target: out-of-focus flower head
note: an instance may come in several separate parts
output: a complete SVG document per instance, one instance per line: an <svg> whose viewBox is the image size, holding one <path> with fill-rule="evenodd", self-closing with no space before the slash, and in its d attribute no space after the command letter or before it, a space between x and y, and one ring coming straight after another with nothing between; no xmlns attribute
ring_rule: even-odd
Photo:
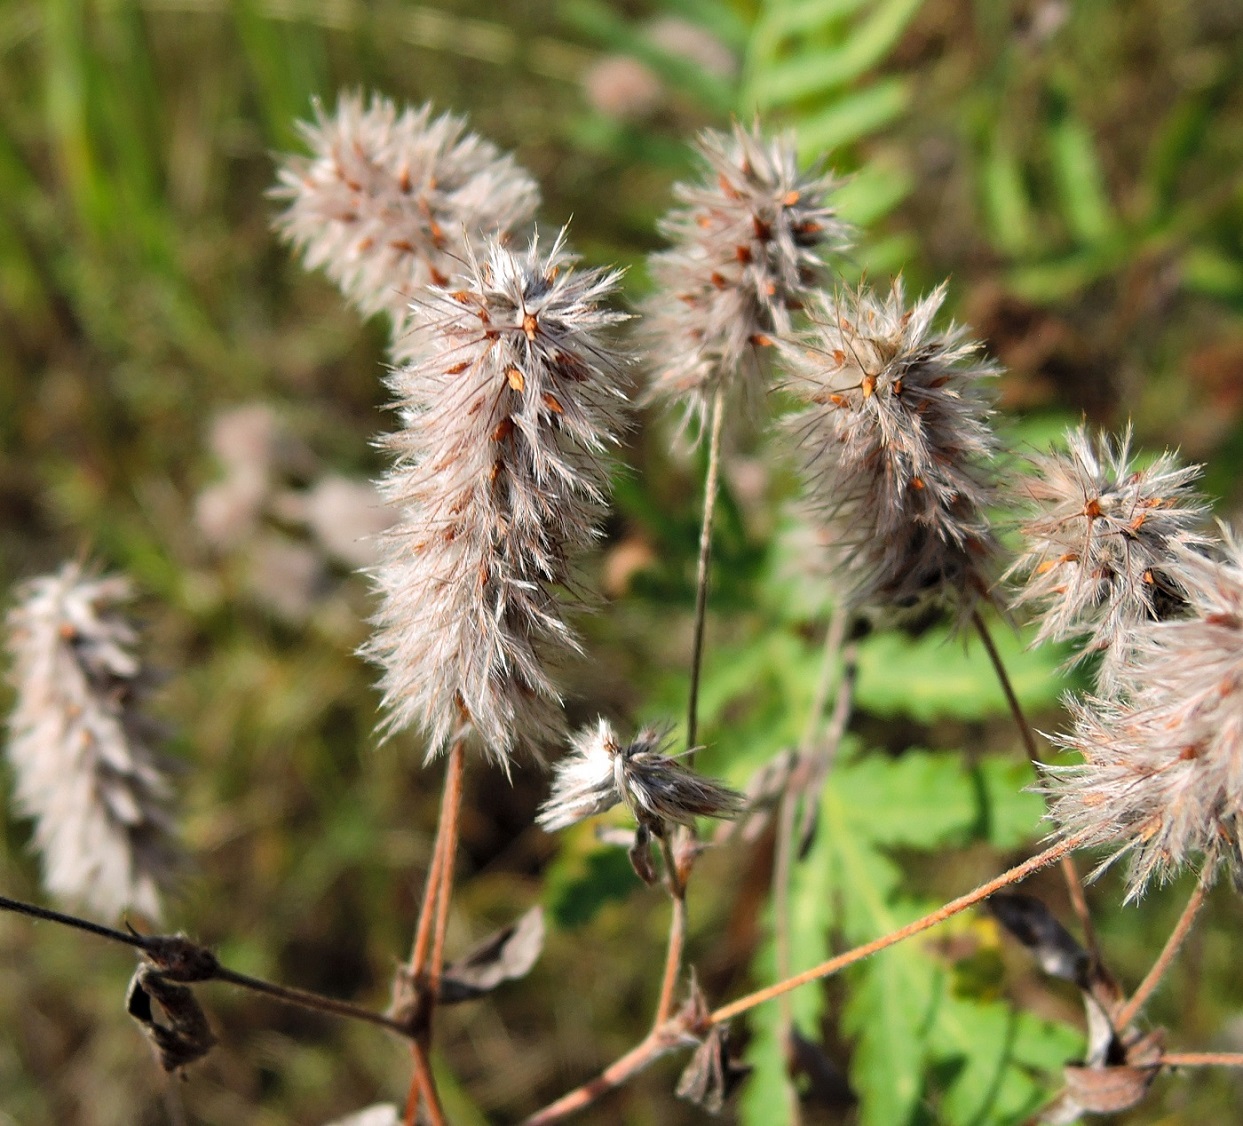
<svg viewBox="0 0 1243 1126"><path fill-rule="evenodd" d="M399 110L392 101L374 95L367 105L360 94L342 95L332 116L317 105L315 122L299 124L312 154L285 158L273 196L288 203L276 226L285 238L304 253L307 269L323 268L347 298L365 314L388 311L397 329L404 325L409 303L423 285L445 283L466 255L470 239L516 231L530 222L540 202L537 184L512 158L468 130L463 119L447 114L433 118L430 105Z"/></svg>
<svg viewBox="0 0 1243 1126"><path fill-rule="evenodd" d="M136 708L144 680L135 652L136 634L117 609L132 596L128 580L117 576L91 577L78 564L66 564L58 573L29 581L18 592L19 602L8 614L11 677L17 700L9 725L8 756L16 777L15 800L22 813L36 821L33 843L41 855L45 887L57 899L113 918L128 907L154 919L160 915L159 888L172 872L175 852L168 806L171 795L165 772L150 747L155 728Z"/></svg>

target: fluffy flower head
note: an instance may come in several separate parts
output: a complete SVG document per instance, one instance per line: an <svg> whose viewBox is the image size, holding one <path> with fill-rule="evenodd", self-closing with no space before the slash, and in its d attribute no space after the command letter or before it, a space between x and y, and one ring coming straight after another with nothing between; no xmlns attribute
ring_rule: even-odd
<svg viewBox="0 0 1243 1126"><path fill-rule="evenodd" d="M392 374L404 427L385 440L397 462L380 487L402 516L384 543L384 560L374 574L383 599L367 654L382 667L389 730L418 723L433 755L469 729L502 764L517 746L533 751L562 735L561 703L550 673L561 655L578 648L558 593L572 584L573 558L592 542L608 489L607 449L615 443L628 407L623 390L626 358L610 348L600 332L622 317L602 305L618 274L598 270L575 271L561 239L543 256L535 242L520 255L495 242L452 286L429 289L418 309L422 359Z"/></svg>
<svg viewBox="0 0 1243 1126"><path fill-rule="evenodd" d="M1233 542L1223 563L1186 551L1179 565L1191 616L1181 620L1144 622L1133 627L1130 657L1114 674L1115 695L1108 699L1091 698L1073 703L1074 731L1061 741L1084 756L1082 765L1046 768L1047 787L1054 799L1050 814L1066 837L1087 831L1089 847L1104 846L1113 850L1105 865L1124 855L1130 855L1128 898L1138 897L1152 878L1165 880L1195 861L1226 864L1238 882L1243 874L1243 551Z"/></svg>
<svg viewBox="0 0 1243 1126"><path fill-rule="evenodd" d="M131 596L128 581L119 577L89 578L77 564L68 564L56 574L30 581L19 593L21 602L8 614L11 678L18 698L10 723L8 754L16 779L15 797L19 810L36 821L34 844L42 856L45 888L57 898L113 918L128 906L154 919L159 915L159 884L170 872L173 855L167 779L148 745L153 729L134 707L142 673L133 652L136 636L116 609Z"/></svg>
<svg viewBox="0 0 1243 1126"><path fill-rule="evenodd" d="M1023 582L1012 600L1016 606L1033 605L1039 615L1038 641L1085 638L1088 651L1103 650L1120 657L1131 629L1137 624L1178 613L1185 600L1182 566L1187 547L1204 547L1209 541L1200 530L1208 507L1192 486L1199 475L1199 466L1182 467L1169 452L1138 469L1130 453L1131 431L1115 441L1105 434L1092 435L1082 426L1067 432L1067 449L1035 457L1017 491L1028 503L1029 514L1022 528L1026 549L1006 574Z"/></svg>
<svg viewBox="0 0 1243 1126"><path fill-rule="evenodd" d="M656 727L643 728L629 744L622 744L610 723L601 718L595 728L585 728L573 738L571 753L558 764L552 792L536 819L548 831L557 831L624 802L640 826L662 837L671 825L691 825L697 816L731 818L742 812L744 797L719 783L696 774L667 752L669 730Z"/></svg>
<svg viewBox="0 0 1243 1126"><path fill-rule="evenodd" d="M736 123L730 133L705 131L698 144L705 175L699 185L679 185L674 191L682 206L670 212L660 227L674 247L651 257L648 264L657 290L645 307L644 331L663 365L651 389L651 397L683 401L690 414L701 418L718 387L758 399L764 368L758 352L772 343L772 334L790 331L792 310L800 308L824 273L822 253L847 246L849 228L824 201L836 182L818 171L800 172L792 138L769 139Z"/></svg>
<svg viewBox="0 0 1243 1126"><path fill-rule="evenodd" d="M272 195L289 203L276 225L285 238L304 252L307 269L323 268L346 297L367 315L385 310L401 325L412 297L424 284L445 282L465 253L468 238L514 230L530 222L540 201L537 185L510 157L467 130L464 120L448 114L433 118L430 105L399 110L392 101L375 95L366 106L360 94L342 96L332 116L317 105L315 122L299 124L312 155L287 157Z"/></svg>
<svg viewBox="0 0 1243 1126"><path fill-rule="evenodd" d="M987 382L998 373L994 365L977 357L979 347L956 326L937 332L932 323L945 295L942 286L907 311L900 280L882 297L865 290L822 296L809 331L784 349L791 391L807 405L788 425L801 446L804 477L809 499L822 520L844 598L854 606L909 607L932 595L950 595L963 607L988 590L988 568L997 547L984 513L996 498L991 466L998 444L987 422L991 412Z"/></svg>

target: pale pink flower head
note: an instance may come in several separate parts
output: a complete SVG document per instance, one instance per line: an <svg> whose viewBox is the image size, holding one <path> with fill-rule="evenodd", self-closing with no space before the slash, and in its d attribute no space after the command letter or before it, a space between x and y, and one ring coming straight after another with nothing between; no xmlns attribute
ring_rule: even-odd
<svg viewBox="0 0 1243 1126"><path fill-rule="evenodd" d="M1102 868L1123 856L1129 856L1128 899L1139 897L1152 879L1164 881L1191 865L1223 864L1238 882L1243 874L1243 550L1232 540L1221 562L1187 550L1176 553L1179 585L1187 604L1188 617L1167 621L1148 620L1129 624L1128 660L1113 671L1113 696L1071 702L1075 729L1060 742L1083 756L1082 765L1044 768L1052 803L1050 815L1065 837L1088 833L1085 847L1105 847L1111 852Z"/></svg>
<svg viewBox="0 0 1243 1126"><path fill-rule="evenodd" d="M995 467L998 445L991 427L991 383L999 371L957 325L938 331L933 322L945 294L942 286L908 310L900 280L884 295L862 289L822 295L812 310L812 327L783 347L789 390L806 405L785 424L799 444L807 498L823 529L822 539L833 565L835 586L853 608L910 609L932 598L946 598L963 612L988 592L997 545L986 512L996 501Z"/></svg>
<svg viewBox="0 0 1243 1126"><path fill-rule="evenodd" d="M716 391L737 392L753 407L761 397L768 365L764 355L775 335L790 332L793 312L803 306L825 275L824 254L846 248L850 229L825 200L837 183L831 175L800 170L793 138L768 139L755 127L748 129L736 123L730 132L705 131L698 143L704 177L700 183L675 187L680 204L662 222L661 229L674 245L648 259L655 290L644 306L643 330L658 367L649 394L652 399L675 400L701 421Z"/></svg>
<svg viewBox="0 0 1243 1126"><path fill-rule="evenodd" d="M92 577L76 564L67 564L56 574L34 579L18 590L19 603L8 614L11 679L17 700L9 725L8 757L15 776L15 800L21 812L35 821L34 846L41 855L45 888L56 898L72 906L83 906L111 919L128 907L154 919L160 915L160 886L171 874L175 852L169 806L171 792L165 771L151 748L155 728L137 707L145 679L135 654L136 634L118 610L132 596L128 581L118 576Z"/></svg>
<svg viewBox="0 0 1243 1126"><path fill-rule="evenodd" d="M317 105L315 122L299 124L311 155L286 157L273 196L288 203L276 229L304 254L307 269L322 268L352 303L365 314L388 312L396 328L404 323L409 302L423 285L444 283L456 270L470 239L518 230L530 222L540 202L536 183L509 155L467 130L465 120L448 114L433 118L430 105L400 109L390 100L374 95L367 105L360 94L342 95L332 116Z"/></svg>
<svg viewBox="0 0 1243 1126"><path fill-rule="evenodd" d="M609 490L610 451L627 419L626 357L612 348L605 330L625 317L603 305L619 278L616 272L576 269L560 238L546 255L535 242L519 254L494 241L451 286L429 289L419 305L420 360L394 372L391 379L404 426L385 440L397 462L380 486L389 503L401 509L400 521L383 539L383 561L373 573L383 599L367 654L382 667L389 731L416 724L427 736L430 755L470 732L492 758L506 765L517 747L534 752L563 734L563 717L551 670L579 646L566 617L565 592L575 589L574 560L594 542Z"/></svg>

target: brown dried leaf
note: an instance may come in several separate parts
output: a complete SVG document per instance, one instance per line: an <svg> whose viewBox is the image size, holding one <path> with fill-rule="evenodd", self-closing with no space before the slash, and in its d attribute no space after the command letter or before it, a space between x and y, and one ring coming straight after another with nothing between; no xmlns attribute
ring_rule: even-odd
<svg viewBox="0 0 1243 1126"><path fill-rule="evenodd" d="M1120 1112L1134 1107L1142 1101L1160 1067L1137 1067L1121 1065L1111 1067L1097 1068L1070 1066L1064 1068L1066 1096L1080 1108L1081 1113L1103 1114Z"/></svg>
<svg viewBox="0 0 1243 1126"><path fill-rule="evenodd" d="M713 1115L718 1114L733 1091L751 1071L750 1067L742 1064L730 1054L728 1027L724 1025L714 1025L700 1044L679 1080L676 1091L678 1097L694 1103Z"/></svg>
<svg viewBox="0 0 1243 1126"><path fill-rule="evenodd" d="M487 937L461 958L445 968L441 980L439 998L440 1004L452 1004L477 998L494 989L503 982L523 977L531 970L542 951L545 937L545 926L541 907L535 906L513 923Z"/></svg>
<svg viewBox="0 0 1243 1126"><path fill-rule="evenodd" d="M205 1016L189 987L172 983L151 963L142 963L137 968L127 989L126 1008L129 1015L139 1022L151 1043L164 1070L170 1072L183 1068L208 1054L216 1041Z"/></svg>

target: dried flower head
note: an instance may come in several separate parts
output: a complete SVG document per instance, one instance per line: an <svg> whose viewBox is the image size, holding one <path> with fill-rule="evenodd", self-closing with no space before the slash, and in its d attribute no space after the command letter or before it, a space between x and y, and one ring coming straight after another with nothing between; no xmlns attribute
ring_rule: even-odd
<svg viewBox="0 0 1243 1126"><path fill-rule="evenodd" d="M640 826L662 837L671 825L691 825L698 816L729 819L741 813L745 801L740 794L719 783L696 774L667 752L670 730L656 727L643 728L631 743L622 745L610 723L601 718L595 728L585 728L573 737L571 753L557 765L552 793L536 819L548 831L557 831L624 802Z"/></svg>
<svg viewBox="0 0 1243 1126"><path fill-rule="evenodd" d="M540 201L537 185L510 157L467 130L463 119L447 114L433 119L430 105L399 110L392 101L375 95L365 107L361 94L343 95L331 117L318 104L314 123L299 123L312 155L287 157L272 195L289 203L276 225L287 240L304 252L307 269L323 268L345 296L366 314L387 310L396 325L402 325L410 299L425 284L444 284L454 272L470 238L513 231L530 222Z"/></svg>
<svg viewBox="0 0 1243 1126"><path fill-rule="evenodd" d="M55 897L111 917L130 907L154 919L159 915L158 885L171 873L173 854L168 803L171 788L150 746L154 727L136 710L143 677L133 650L137 637L116 609L131 597L130 584L122 577L92 578L70 563L55 574L33 580L19 590L20 602L7 615L16 705L10 720L8 755L16 777L15 798L21 813L35 819L34 844L42 856L45 888Z"/></svg>
<svg viewBox="0 0 1243 1126"><path fill-rule="evenodd" d="M791 330L791 312L804 304L824 274L823 252L844 249L850 229L825 202L836 181L818 171L800 172L792 138L769 139L736 123L731 133L706 131L697 145L705 166L702 184L676 186L675 194L683 206L668 213L660 228L675 246L648 259L656 290L645 306L643 328L653 353L662 365L650 390L650 397L679 400L701 421L716 390L737 391L753 400L759 397L765 366L759 355L774 336Z"/></svg>
<svg viewBox="0 0 1243 1126"><path fill-rule="evenodd" d="M1199 856L1204 864L1226 863L1238 881L1243 866L1243 549L1231 541L1226 561L1216 561L1186 550L1176 564L1191 616L1182 620L1141 622L1131 626L1130 655L1114 672L1115 696L1071 702L1075 729L1060 742L1084 756L1081 765L1044 768L1053 803L1050 814L1066 837L1088 831L1087 847L1106 846L1114 850L1101 868L1129 854L1128 900L1139 896L1153 877L1165 881Z"/></svg>
<svg viewBox="0 0 1243 1126"><path fill-rule="evenodd" d="M494 241L453 288L434 287L421 300L419 332L425 336L424 358L390 377L405 425L384 441L398 459L380 488L403 516L383 542L384 561L374 573L384 601L375 619L378 630L365 652L382 667L389 731L417 722L429 739L429 756L443 749L468 725L491 756L505 764L515 748L532 750L563 735L559 696L549 672L558 657L578 647L558 594L570 584L573 557L592 542L608 490L609 465L605 454L625 420L624 369L628 360L606 344L601 331L622 318L602 305L619 274L600 270L574 271L561 237L545 257L534 242L520 255Z"/></svg>
<svg viewBox="0 0 1243 1126"><path fill-rule="evenodd" d="M946 293L943 285L907 311L900 280L884 298L863 290L821 296L811 329L783 348L792 393L808 405L786 424L800 444L807 497L825 526L823 539L836 566L836 582L851 607L908 608L932 596L947 596L963 610L987 592L997 546L985 513L996 497L992 463L999 447L988 422L991 411L987 384L999 371L993 363L978 358L979 347L956 325L937 332L932 323Z"/></svg>
<svg viewBox="0 0 1243 1126"><path fill-rule="evenodd" d="M1006 574L1023 582L1013 599L1015 606L1033 605L1039 615L1038 641L1086 638L1086 651L1106 650L1121 659L1130 629L1138 623L1180 614L1186 600L1180 566L1187 547L1204 547L1210 540L1201 532L1208 506L1191 485L1201 473L1198 466L1181 467L1174 455L1166 453L1142 469L1134 465L1129 427L1118 441L1105 434L1092 435L1082 426L1067 432L1067 449L1037 456L1015 491L1028 502L1028 516L1022 527L1025 549Z"/></svg>

